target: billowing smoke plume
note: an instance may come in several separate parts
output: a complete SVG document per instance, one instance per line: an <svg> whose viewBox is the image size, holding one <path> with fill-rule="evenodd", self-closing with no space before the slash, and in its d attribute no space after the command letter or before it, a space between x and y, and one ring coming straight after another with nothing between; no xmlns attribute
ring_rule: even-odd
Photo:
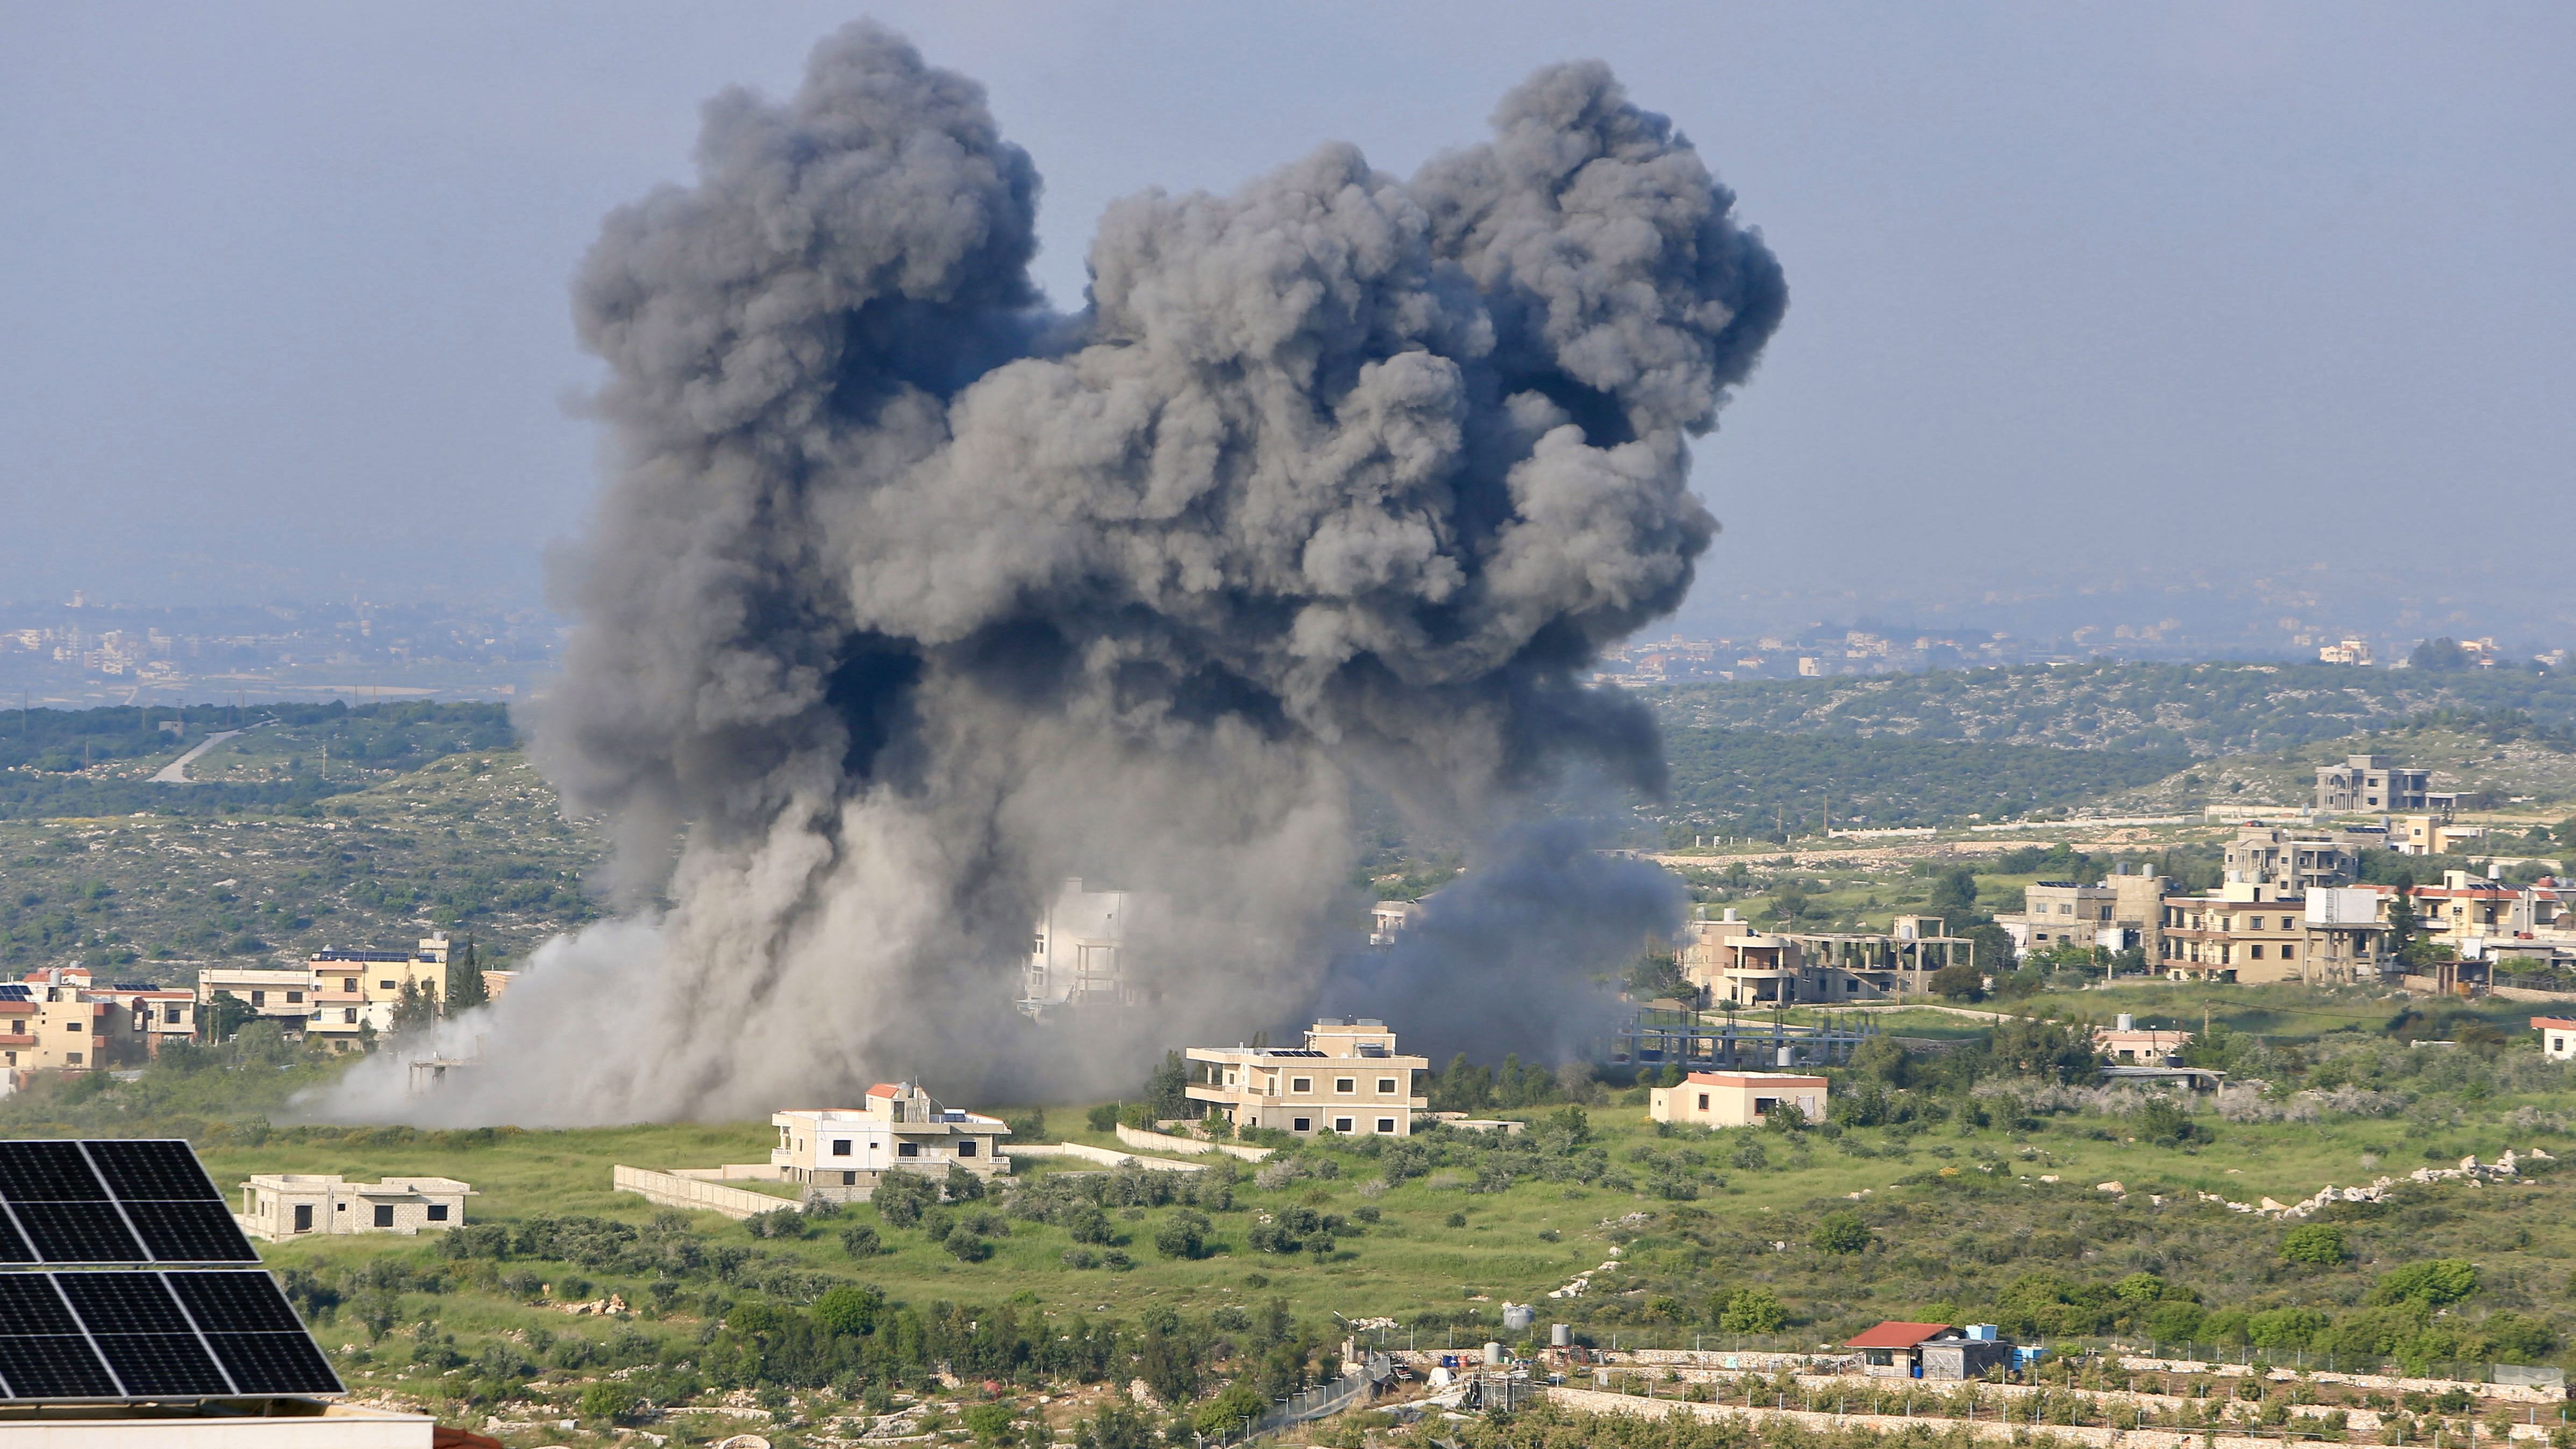
<svg viewBox="0 0 2576 1449"><path fill-rule="evenodd" d="M396 1062L362 1072L337 1110L536 1124L761 1113L916 1071L944 1094L991 1100L1131 1083L1163 1044L1293 1023L1352 932L1350 790L1484 834L1515 787L1571 754L1651 789L1661 765L1642 712L1572 681L1602 646L1678 604L1716 525L1686 488L1687 452L1782 317L1781 272L1687 142L1591 63L1545 69L1502 100L1491 140L1396 179L1334 144L1226 196L1145 194L1113 205L1098 228L1085 310L1050 314L1028 276L1040 182L1027 154L1000 138L978 87L863 24L824 41L788 102L732 90L707 106L694 187L665 189L610 216L575 288L581 338L611 369L595 405L612 441L611 477L566 591L580 621L560 682L531 714L535 756L575 810L610 822L634 917L545 947L503 1003L445 1030L479 1039L481 1064L438 1095L397 1108ZM1069 1024L1024 1022L1011 1007L1033 920L1065 876L1160 892L1182 926L1131 966L1141 1001ZM1528 873L1515 920L1590 913L1589 923L1517 939L1622 944L1676 915L1670 892L1609 891L1559 853ZM1524 949L1413 963L1459 992L1554 991L1587 962L1530 962Z"/></svg>

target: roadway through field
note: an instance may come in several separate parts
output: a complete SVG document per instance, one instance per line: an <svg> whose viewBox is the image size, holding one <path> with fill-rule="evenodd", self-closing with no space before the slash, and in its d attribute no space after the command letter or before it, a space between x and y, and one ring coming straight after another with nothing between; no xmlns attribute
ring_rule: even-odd
<svg viewBox="0 0 2576 1449"><path fill-rule="evenodd" d="M194 783L187 774L187 767L194 761L224 742L247 731L231 730L212 735L152 776L152 783L182 784Z"/></svg>

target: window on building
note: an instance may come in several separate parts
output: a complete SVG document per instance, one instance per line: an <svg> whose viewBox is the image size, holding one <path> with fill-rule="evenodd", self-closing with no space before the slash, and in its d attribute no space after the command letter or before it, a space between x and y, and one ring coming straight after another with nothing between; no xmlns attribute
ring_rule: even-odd
<svg viewBox="0 0 2576 1449"><path fill-rule="evenodd" d="M1334 1129L1336 1133L1347 1135L1352 1134L1354 1125L1353 1119L1346 1117L1334 1118Z"/></svg>
<svg viewBox="0 0 2576 1449"><path fill-rule="evenodd" d="M293 1210L293 1232L310 1232L313 1226L313 1210L311 1204L297 1204Z"/></svg>
<svg viewBox="0 0 2576 1449"><path fill-rule="evenodd" d="M831 1154L838 1156L852 1156L852 1142L847 1139L834 1139L831 1145Z"/></svg>
<svg viewBox="0 0 2576 1449"><path fill-rule="evenodd" d="M2249 951L2250 959L2259 960L2264 958L2264 946L2258 943L2250 946Z"/></svg>
<svg viewBox="0 0 2576 1449"><path fill-rule="evenodd" d="M263 1007L265 1003L265 990L253 990L251 994L251 1005L255 1008Z"/></svg>
<svg viewBox="0 0 2576 1449"><path fill-rule="evenodd" d="M83 1029L83 1024L77 1020L70 1020L65 1023L64 1030L71 1033L80 1033Z"/></svg>
<svg viewBox="0 0 2576 1449"><path fill-rule="evenodd" d="M2296 959L2297 955L2297 948L2295 944L2284 944L2281 948L2281 958L2285 960Z"/></svg>
<svg viewBox="0 0 2576 1449"><path fill-rule="evenodd" d="M1291 1131L1298 1133L1304 1133L1311 1130L1311 1119L1306 1117L1293 1117L1291 1121Z"/></svg>
<svg viewBox="0 0 2576 1449"><path fill-rule="evenodd" d="M348 992L354 992L359 988L356 978L344 978L342 982L342 990Z"/></svg>
<svg viewBox="0 0 2576 1449"><path fill-rule="evenodd" d="M83 1055L80 1051L66 1052L67 1065L78 1066L83 1063Z"/></svg>
<svg viewBox="0 0 2576 1449"><path fill-rule="evenodd" d="M1334 1081L1336 1094L1352 1094L1356 1092L1356 1079L1348 1078L1339 1078Z"/></svg>
<svg viewBox="0 0 2576 1449"><path fill-rule="evenodd" d="M373 1210L373 1226L381 1228L389 1228L394 1226L395 1218L395 1210L392 1204L376 1204Z"/></svg>
<svg viewBox="0 0 2576 1449"><path fill-rule="evenodd" d="M1392 1078L1383 1078L1378 1080L1376 1090L1380 1095L1391 1095L1397 1091L1397 1080Z"/></svg>
<svg viewBox="0 0 2576 1449"><path fill-rule="evenodd" d="M965 1138L960 1140L957 1146L957 1156L970 1158L976 1156L978 1145L976 1140L972 1138Z"/></svg>
<svg viewBox="0 0 2576 1449"><path fill-rule="evenodd" d="M1291 1093L1304 1094L1312 1093L1312 1079L1304 1077L1292 1077L1290 1084Z"/></svg>
<svg viewBox="0 0 2576 1449"><path fill-rule="evenodd" d="M436 1222L446 1222L449 1217L449 1208L447 1204L433 1203L426 1206L425 1215L427 1221Z"/></svg>
<svg viewBox="0 0 2576 1449"><path fill-rule="evenodd" d="M1706 1111L1711 1108L1711 1098L1709 1093L1698 1093L1697 1098L1697 1110Z"/></svg>
<svg viewBox="0 0 2576 1449"><path fill-rule="evenodd" d="M294 1004L300 1004L303 1000L304 993L299 990L291 990L286 993L287 1002Z"/></svg>
<svg viewBox="0 0 2576 1449"><path fill-rule="evenodd" d="M1396 1118L1387 1117L1376 1119L1376 1132L1382 1135L1390 1135L1396 1133Z"/></svg>
<svg viewBox="0 0 2576 1449"><path fill-rule="evenodd" d="M898 1145L898 1156L909 1158L917 1158L920 1154L919 1143L906 1141Z"/></svg>

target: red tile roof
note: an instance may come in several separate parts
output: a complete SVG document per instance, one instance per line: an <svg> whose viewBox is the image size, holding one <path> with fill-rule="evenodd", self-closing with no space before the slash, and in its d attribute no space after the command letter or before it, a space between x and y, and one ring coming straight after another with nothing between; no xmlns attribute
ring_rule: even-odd
<svg viewBox="0 0 2576 1449"><path fill-rule="evenodd" d="M1952 1328L1949 1324L1887 1321L1848 1340L1845 1346L1859 1348L1910 1348L1940 1335Z"/></svg>
<svg viewBox="0 0 2576 1449"><path fill-rule="evenodd" d="M894 1097L900 1095L900 1087L896 1084L877 1084L870 1087L866 1095L870 1097Z"/></svg>
<svg viewBox="0 0 2576 1449"><path fill-rule="evenodd" d="M2529 1019L2533 1029L2548 1029L2552 1028L2576 1030L2576 1020L2554 1017L2536 1016Z"/></svg>

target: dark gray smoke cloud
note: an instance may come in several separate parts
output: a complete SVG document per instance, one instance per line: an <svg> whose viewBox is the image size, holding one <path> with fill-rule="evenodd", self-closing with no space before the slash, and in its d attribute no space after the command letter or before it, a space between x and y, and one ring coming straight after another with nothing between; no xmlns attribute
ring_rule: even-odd
<svg viewBox="0 0 2576 1449"><path fill-rule="evenodd" d="M1716 525L1686 487L1688 452L1782 317L1781 271L1687 142L1592 62L1548 68L1504 97L1487 143L1442 155L1404 181L1331 144L1227 196L1146 194L1113 205L1099 226L1085 311L1049 314L1028 278L1039 184L1029 156L1000 137L978 87L865 23L823 41L791 100L728 91L707 106L695 182L613 213L575 288L579 333L612 374L595 403L614 447L609 482L566 592L581 621L560 682L530 715L537 759L575 810L611 821L635 918L550 945L500 1006L448 1030L481 1040L482 1068L408 1113L429 1120L595 1121L761 1113L917 1070L948 1094L1061 1092L1135 1077L1140 1047L1282 1023L1311 1005L1348 918L1353 784L1483 831L1515 788L1570 754L1652 787L1661 764L1643 712L1573 681L1600 648L1679 603ZM1147 1003L1070 1030L1025 1024L1009 1007L1039 905L1070 874L1168 894L1195 923L1140 963ZM392 1064L356 1081L347 1111L391 1110ZM1578 891L1523 903L1541 915L1587 908Z"/></svg>

